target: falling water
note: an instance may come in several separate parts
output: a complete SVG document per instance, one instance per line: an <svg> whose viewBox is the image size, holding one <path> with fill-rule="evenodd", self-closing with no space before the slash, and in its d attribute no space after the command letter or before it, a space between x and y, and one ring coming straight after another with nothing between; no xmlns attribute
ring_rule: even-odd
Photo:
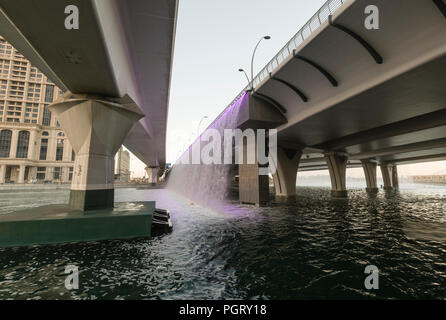
<svg viewBox="0 0 446 320"><path fill-rule="evenodd" d="M169 177L168 188L187 197L188 198L202 205L212 208L219 208L223 200L227 198L231 182L233 166L228 164L191 164L192 154L193 150L198 147L202 148L204 144L201 137L210 129L214 129L218 131L221 137L224 137L224 129L236 129L237 118L240 108L246 101L247 97L247 93L243 93L227 108L224 111L206 130L185 152L176 162ZM224 142L222 138L221 143L221 149L224 150ZM224 155L222 151L222 158L221 163L223 163L223 159Z"/></svg>

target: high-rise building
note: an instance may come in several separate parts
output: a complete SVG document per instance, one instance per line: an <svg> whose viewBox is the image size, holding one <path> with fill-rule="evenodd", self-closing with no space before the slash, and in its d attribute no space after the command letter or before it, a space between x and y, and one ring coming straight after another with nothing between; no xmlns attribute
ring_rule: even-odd
<svg viewBox="0 0 446 320"><path fill-rule="evenodd" d="M123 182L129 182L130 180L130 156L129 152L121 147L117 153L115 157L115 180Z"/></svg>
<svg viewBox="0 0 446 320"><path fill-rule="evenodd" d="M0 183L11 182L20 183L42 181L58 181L67 182L71 180L75 155L69 142L53 114L46 108L63 93L58 87L27 60L10 44L0 35Z"/></svg>

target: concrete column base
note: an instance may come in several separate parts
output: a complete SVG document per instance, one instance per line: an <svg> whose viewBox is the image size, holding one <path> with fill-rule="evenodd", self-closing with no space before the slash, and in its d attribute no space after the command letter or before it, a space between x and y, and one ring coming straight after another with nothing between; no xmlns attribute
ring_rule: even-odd
<svg viewBox="0 0 446 320"><path fill-rule="evenodd" d="M125 202L115 203L114 209L105 209L89 212L74 209L64 204L50 205L27 209L7 214L0 215L0 247L9 247L64 243L84 241L93 241L115 239L127 239L143 237L149 238L151 234L153 213L155 209L155 202Z"/></svg>
<svg viewBox="0 0 446 320"><path fill-rule="evenodd" d="M148 180L152 185L156 185L158 182L158 175L160 168L158 167L146 167L145 169L148 175Z"/></svg>
<svg viewBox="0 0 446 320"><path fill-rule="evenodd" d="M76 154L73 172L70 199L70 206L75 209L83 210L104 209L113 207L114 185L114 156L136 121L144 117L137 106L128 96L118 99L114 99L83 94L72 94L68 92L48 108L56 115Z"/></svg>
<svg viewBox="0 0 446 320"><path fill-rule="evenodd" d="M324 154L329 170L332 188L332 192L331 193L333 197L347 197L346 182L346 173L347 157L345 154L330 152Z"/></svg>
<svg viewBox="0 0 446 320"><path fill-rule="evenodd" d="M375 194L379 193L379 188L375 187L371 188L367 187L366 190L367 193L371 194Z"/></svg>
<svg viewBox="0 0 446 320"><path fill-rule="evenodd" d="M335 198L344 198L348 196L348 191L346 190L332 190L331 192L331 196Z"/></svg>
<svg viewBox="0 0 446 320"><path fill-rule="evenodd" d="M258 162L259 157L258 156L259 149L256 141L251 141L247 139L243 141L243 150L238 150L243 152L243 163L238 165L239 177L239 199L240 203L253 204L260 207L269 203L269 176L260 174L265 168L267 172L269 164L261 165ZM255 152L254 163L248 163L248 152Z"/></svg>
<svg viewBox="0 0 446 320"><path fill-rule="evenodd" d="M391 186L384 186L383 189L385 191L392 191L395 189Z"/></svg>
<svg viewBox="0 0 446 320"><path fill-rule="evenodd" d="M259 175L259 164L239 164L239 200L241 203L250 204L261 206L266 205L269 201L269 177L266 175Z"/></svg>
<svg viewBox="0 0 446 320"><path fill-rule="evenodd" d="M69 206L74 209L85 211L109 208L113 208L114 202L114 189L106 189L102 190L70 190Z"/></svg>

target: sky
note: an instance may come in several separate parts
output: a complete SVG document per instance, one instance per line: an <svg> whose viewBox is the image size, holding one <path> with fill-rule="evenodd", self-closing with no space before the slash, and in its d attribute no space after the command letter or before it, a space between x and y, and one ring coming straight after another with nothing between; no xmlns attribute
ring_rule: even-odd
<svg viewBox="0 0 446 320"><path fill-rule="evenodd" d="M316 12L326 0L276 0L272 1L260 0L182 0L179 6L171 84L167 134L167 162L174 163L186 148L196 139L199 131L203 131L227 106L247 84L246 78L237 69L244 68L249 74L251 57L255 45L262 36L269 35L271 40L263 41L256 52L254 67L254 75L266 65L285 44ZM399 174L407 175L414 174L432 174L446 168L446 162L435 162L428 165L421 164L404 166L399 170ZM144 164L131 154L131 170L134 177L144 177ZM349 175L355 176L363 175L360 169L348 170Z"/></svg>

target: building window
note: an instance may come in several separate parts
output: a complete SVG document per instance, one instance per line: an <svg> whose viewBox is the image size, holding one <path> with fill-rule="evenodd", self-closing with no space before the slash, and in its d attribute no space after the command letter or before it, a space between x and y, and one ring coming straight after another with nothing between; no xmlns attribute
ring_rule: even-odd
<svg viewBox="0 0 446 320"><path fill-rule="evenodd" d="M53 103L54 86L52 85L48 85L46 86L45 97L45 102L51 103L52 101Z"/></svg>
<svg viewBox="0 0 446 320"><path fill-rule="evenodd" d="M41 180L45 180L46 168L44 167L39 167L38 166L37 171L36 179Z"/></svg>
<svg viewBox="0 0 446 320"><path fill-rule="evenodd" d="M74 149L72 149L71 160L74 161L75 161L75 154Z"/></svg>
<svg viewBox="0 0 446 320"><path fill-rule="evenodd" d="M64 148L63 143L63 139L58 139L57 143L56 154L56 161L62 161L63 159L63 152Z"/></svg>
<svg viewBox="0 0 446 320"><path fill-rule="evenodd" d="M2 130L0 134L0 157L6 158L9 157L10 151L11 142L12 132L11 130Z"/></svg>
<svg viewBox="0 0 446 320"><path fill-rule="evenodd" d="M18 137L18 141L16 154L16 158L27 158L28 154L28 150L30 134L29 131L20 131Z"/></svg>
<svg viewBox="0 0 446 320"><path fill-rule="evenodd" d="M72 181L73 173L73 167L70 167L69 170L69 181Z"/></svg>
<svg viewBox="0 0 446 320"><path fill-rule="evenodd" d="M55 167L54 170L54 180L59 180L61 177L61 167Z"/></svg>
<svg viewBox="0 0 446 320"><path fill-rule="evenodd" d="M48 143L48 139L46 138L42 138L41 140L41 144L39 160L46 160L47 158Z"/></svg>
<svg viewBox="0 0 446 320"><path fill-rule="evenodd" d="M51 111L47 109L49 108L46 106L44 106L43 117L42 124L46 126L50 126L51 124Z"/></svg>

